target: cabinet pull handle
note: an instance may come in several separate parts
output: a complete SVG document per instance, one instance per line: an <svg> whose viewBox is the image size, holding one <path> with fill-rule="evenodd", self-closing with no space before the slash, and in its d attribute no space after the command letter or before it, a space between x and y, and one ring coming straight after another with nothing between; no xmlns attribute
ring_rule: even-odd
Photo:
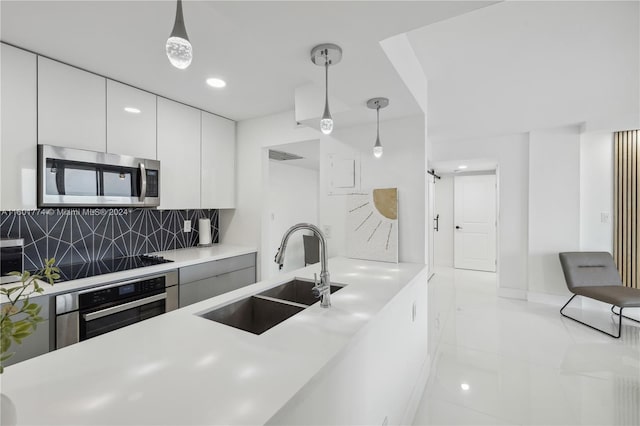
<svg viewBox="0 0 640 426"><path fill-rule="evenodd" d="M139 199L143 202L146 198L147 184L146 170L144 164L139 162L139 166L141 178L141 184L140 195Z"/></svg>

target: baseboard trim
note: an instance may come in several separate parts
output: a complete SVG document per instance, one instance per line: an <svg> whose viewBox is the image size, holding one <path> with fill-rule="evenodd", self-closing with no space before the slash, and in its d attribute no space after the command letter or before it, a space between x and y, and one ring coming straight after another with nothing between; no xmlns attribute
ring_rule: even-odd
<svg viewBox="0 0 640 426"><path fill-rule="evenodd" d="M497 291L498 296L511 299L527 300L527 291L525 290L509 288L505 288L499 287Z"/></svg>
<svg viewBox="0 0 640 426"><path fill-rule="evenodd" d="M564 295L553 294L536 292L527 292L527 300L530 302L557 306L560 307L565 304L571 295L570 294Z"/></svg>

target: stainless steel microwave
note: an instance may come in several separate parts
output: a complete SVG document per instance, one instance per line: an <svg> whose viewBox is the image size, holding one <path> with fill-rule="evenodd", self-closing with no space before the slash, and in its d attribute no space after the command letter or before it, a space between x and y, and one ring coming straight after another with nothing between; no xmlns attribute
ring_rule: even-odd
<svg viewBox="0 0 640 426"><path fill-rule="evenodd" d="M160 205L160 162L155 160L47 145L38 145L38 207L154 207Z"/></svg>

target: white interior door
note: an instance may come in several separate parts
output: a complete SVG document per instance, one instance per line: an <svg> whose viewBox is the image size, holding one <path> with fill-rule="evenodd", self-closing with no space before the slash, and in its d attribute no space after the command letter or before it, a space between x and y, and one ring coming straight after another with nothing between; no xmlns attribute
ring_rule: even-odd
<svg viewBox="0 0 640 426"><path fill-rule="evenodd" d="M454 268L496 272L496 175L479 175L477 176L455 176L454 183Z"/></svg>

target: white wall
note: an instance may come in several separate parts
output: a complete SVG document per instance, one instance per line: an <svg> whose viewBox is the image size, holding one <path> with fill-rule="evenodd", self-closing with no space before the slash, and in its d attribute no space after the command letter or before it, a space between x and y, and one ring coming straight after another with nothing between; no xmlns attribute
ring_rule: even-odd
<svg viewBox="0 0 640 426"><path fill-rule="evenodd" d="M406 33L396 35L380 41L380 45L392 65L420 107L424 114L422 121L424 129L423 131L424 145L422 149L424 166L428 165L431 153L430 148L427 117L428 109L428 79L412 45ZM419 261L428 263L429 273L433 271L434 262L432 254L434 240L432 228L430 228L426 231L425 237L422 242L423 246L424 260ZM426 193L424 198L425 218L429 228L433 222L433 213L429 199L430 195ZM429 178L427 174L423 173L425 191L429 192ZM422 171L427 171L425 166Z"/></svg>
<svg viewBox="0 0 640 426"><path fill-rule="evenodd" d="M607 251L612 253L613 247L613 177L613 132L600 132L598 133L582 133L580 140L580 250L587 251ZM604 213L608 215L608 221L600 216Z"/></svg>
<svg viewBox="0 0 640 426"><path fill-rule="evenodd" d="M371 124L344 129L337 128L331 136L322 135L319 131L305 127L295 128L293 111L237 122L237 206L235 210L222 210L220 216L221 238L222 243L249 245L258 248L258 278L262 277L262 270L268 270L273 262L273 253L263 253L263 241L268 241L268 215L264 214L266 203L266 195L263 190L263 180L268 179L268 164L266 147L320 138L320 169L319 226L329 225L333 229L328 240L330 256L343 255L347 252L344 231L346 224L346 196L327 196L327 157L328 153L355 152L360 154L362 170L362 188L399 187L399 260L425 263L425 197L426 169L424 148L425 144L425 125L423 116L419 116L381 122L380 132L385 151L382 159L375 159L371 153L375 137L375 125Z"/></svg>
<svg viewBox="0 0 640 426"><path fill-rule="evenodd" d="M379 159L374 158L372 150L375 139L375 125L360 126L341 130L335 130L331 137L326 137L321 140L320 198L320 222L325 226L330 226L332 230L329 245L331 255L346 255L346 195L328 195L328 168L327 155L331 154L346 155L359 155L361 162L361 181L363 190L394 187L398 188L399 261L425 263L425 226L426 222L425 199L426 168L424 150L424 121L423 116L412 117L380 122L380 135L385 154Z"/></svg>
<svg viewBox="0 0 640 426"><path fill-rule="evenodd" d="M266 251L265 258L269 259L270 254L275 255L285 231L294 224L302 222L318 224L318 196L319 174L318 170L288 165L286 163L270 160L268 165L269 169L265 187L265 191L267 195L265 206L269 222L267 243L262 245ZM305 267L304 261L303 232L295 234L290 238L282 271L285 272ZM278 265L272 261L267 264L262 272L263 279L278 275Z"/></svg>
<svg viewBox="0 0 640 426"><path fill-rule="evenodd" d="M529 158L529 291L539 293L563 294L567 292L564 278L558 258L558 253L564 251L575 251L580 249L580 126L568 126L530 133Z"/></svg>
<svg viewBox="0 0 640 426"><path fill-rule="evenodd" d="M435 187L435 215L439 215L439 231L434 233L434 262L436 266L453 267L454 249L454 195L453 176L442 176L440 180L436 180Z"/></svg>
<svg viewBox="0 0 640 426"><path fill-rule="evenodd" d="M427 101L428 84L428 80L406 33L402 33L391 37L381 41L380 44L386 55L400 77L412 94L423 112L427 115L428 99Z"/></svg>
<svg viewBox="0 0 640 426"><path fill-rule="evenodd" d="M498 165L497 173L499 206L498 253L498 267L499 293L506 296L526 298L528 251L528 197L529 165L528 159L529 139L527 134L515 134L509 135L432 143L432 156L429 160L435 162L465 160L494 160Z"/></svg>
<svg viewBox="0 0 640 426"><path fill-rule="evenodd" d="M236 169L237 195L236 210L221 210L220 214L221 242L226 243L252 246L259 250L257 263L258 277L261 276L262 265L267 262L273 262L273 256L269 253L263 258L261 246L263 239L263 228L266 234L268 227L263 225L263 207L266 196L263 191L263 180L267 175L268 152L262 148L272 146L318 138L319 131L306 127L297 128L292 111L238 122L237 127L237 162Z"/></svg>
<svg viewBox="0 0 640 426"><path fill-rule="evenodd" d="M611 149L607 146L611 131L636 128L640 125L639 2L505 2L408 32L408 39L428 81L428 109L429 161L495 158L498 162L499 209L498 262L500 294L527 298L527 293L566 294L566 288L556 254L564 250L608 250L611 246L612 224L600 223L600 214L611 210ZM424 89L417 89L413 96L421 97ZM581 122L581 127L560 128Z"/></svg>
<svg viewBox="0 0 640 426"><path fill-rule="evenodd" d="M498 171L500 210L499 242L501 249L498 268L501 289L523 289L534 295L545 294L566 295L566 287L557 256L558 252L572 250L612 251L613 225L613 139L611 131L581 133L580 126L567 126L532 132L528 136L522 135L433 143L433 162L497 158L499 164ZM444 176L436 185L436 214L448 206L453 210L452 189ZM436 236L436 265L452 265L453 249L444 233ZM610 213L609 223L601 223L601 213ZM448 226L441 212L441 230ZM522 293L504 292L501 294L524 297Z"/></svg>

